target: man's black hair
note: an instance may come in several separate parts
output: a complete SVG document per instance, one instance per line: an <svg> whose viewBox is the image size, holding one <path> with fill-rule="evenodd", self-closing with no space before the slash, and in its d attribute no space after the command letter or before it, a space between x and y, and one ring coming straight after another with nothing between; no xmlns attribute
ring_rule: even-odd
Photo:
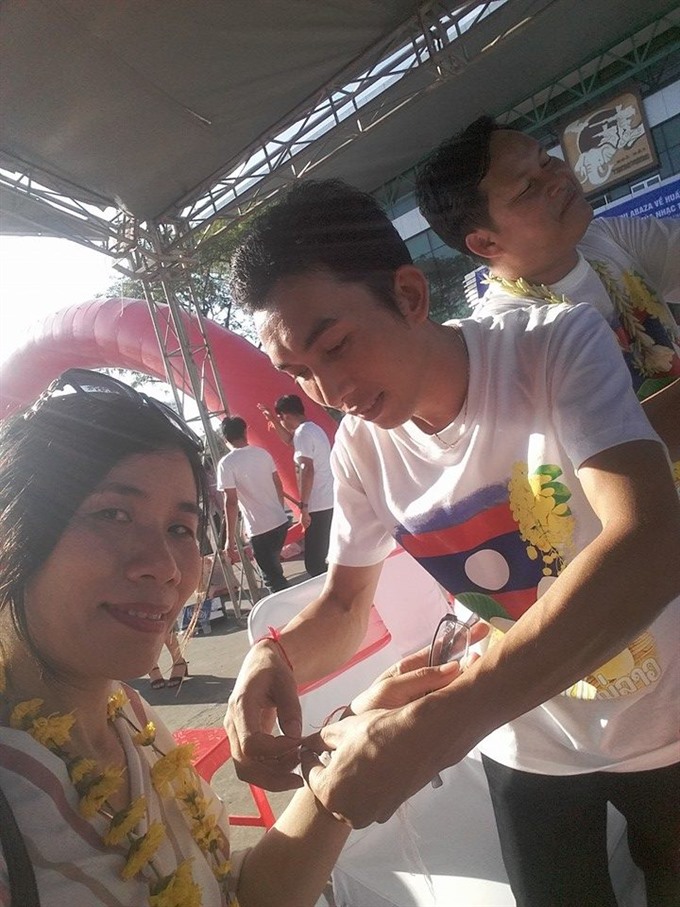
<svg viewBox="0 0 680 907"><path fill-rule="evenodd" d="M232 443L246 438L247 424L243 418L238 416L229 416L222 420L221 427L222 432L227 442Z"/></svg>
<svg viewBox="0 0 680 907"><path fill-rule="evenodd" d="M275 402L274 407L275 411L278 415L287 414L297 415L304 417L305 413L303 401L298 395L294 394L280 396Z"/></svg>
<svg viewBox="0 0 680 907"><path fill-rule="evenodd" d="M231 291L238 304L250 312L267 308L267 296L276 283L283 278L315 272L328 272L338 281L362 283L369 287L380 301L395 312L399 312L394 296L394 273L400 266L413 263L408 249L385 213L373 197L338 180L300 182L279 202L267 209L254 220L250 233L237 250L231 262Z"/></svg>
<svg viewBox="0 0 680 907"><path fill-rule="evenodd" d="M438 147L416 171L416 195L421 213L433 229L446 244L467 255L472 254L465 244L465 237L476 228L493 226L489 216L487 197L479 186L489 170L490 162L490 144L492 134L500 128L490 116L482 116L469 125L466 129Z"/></svg>

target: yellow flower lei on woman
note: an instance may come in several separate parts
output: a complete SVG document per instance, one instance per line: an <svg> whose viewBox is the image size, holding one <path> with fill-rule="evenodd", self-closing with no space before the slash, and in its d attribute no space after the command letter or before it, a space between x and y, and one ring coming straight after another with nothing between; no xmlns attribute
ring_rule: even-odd
<svg viewBox="0 0 680 907"><path fill-rule="evenodd" d="M147 816L146 798L142 795L122 810L114 811L108 802L123 783L124 770L113 767L100 768L94 760L71 755L66 749L76 717L73 713L42 716L43 699L37 698L17 703L9 712L9 725L14 729L23 730L65 762L70 779L79 795L79 810L84 817L90 819L99 814L109 819L108 829L101 839L107 848L130 844L120 875L126 881L150 869L148 907L202 907L202 891L193 879L190 858L181 862L173 873L164 876L154 867L154 857L166 835L164 826L158 822L147 822L146 834L139 834L136 830L141 820ZM151 747L159 758L151 767L152 783L159 796L175 796L181 805L193 837L203 853L218 883L227 907L239 907L234 893L230 861L224 858L225 840L214 815L208 813L208 804L192 764L193 744L181 745L164 754L155 746L155 728L152 721L140 729L122 712L129 701L123 690L119 689L108 698L107 718L111 723L120 716L133 731L132 740L135 745ZM0 693L4 697L6 682L4 668L0 662Z"/></svg>

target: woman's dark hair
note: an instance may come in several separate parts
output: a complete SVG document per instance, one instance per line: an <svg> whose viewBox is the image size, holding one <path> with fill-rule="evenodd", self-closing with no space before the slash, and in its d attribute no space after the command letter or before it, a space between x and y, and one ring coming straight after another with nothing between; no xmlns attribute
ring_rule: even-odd
<svg viewBox="0 0 680 907"><path fill-rule="evenodd" d="M0 613L8 608L16 631L38 660L43 662L30 637L24 607L25 585L47 560L80 505L117 463L130 455L177 450L186 454L196 482L197 500L202 514L198 538L203 539L208 490L199 452L191 441L159 411L133 399L106 394L104 399L93 394L79 393L52 397L41 403L34 412L16 415L0 425Z"/></svg>
<svg viewBox="0 0 680 907"><path fill-rule="evenodd" d="M402 316L394 297L394 273L400 266L413 263L408 248L376 200L371 196L338 180L300 182L281 201L271 206L254 220L248 236L237 250L232 260L230 282L232 294L240 306L252 312L266 308L266 299L276 283L283 278L325 271L338 281L361 283L368 287L380 302L396 314Z"/></svg>
<svg viewBox="0 0 680 907"><path fill-rule="evenodd" d="M478 227L493 227L489 217L487 197L479 185L486 175L490 165L490 144L492 134L500 128L490 116L482 116L469 125L466 129L441 145L416 169L416 195L421 213L431 227L447 245L467 255L472 255L465 242L466 236Z"/></svg>

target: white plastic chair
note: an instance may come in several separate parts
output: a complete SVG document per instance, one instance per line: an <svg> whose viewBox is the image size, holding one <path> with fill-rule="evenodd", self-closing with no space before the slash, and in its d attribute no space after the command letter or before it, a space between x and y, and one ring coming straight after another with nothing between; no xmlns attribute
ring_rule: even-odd
<svg viewBox="0 0 680 907"><path fill-rule="evenodd" d="M436 581L402 549L397 549L385 560L375 595L366 635L353 658L332 674L302 688L300 692L305 733L316 731L334 709L349 702L355 695L365 689L382 672L401 658L429 644L434 630L440 618L448 609L446 598ZM325 579L323 575L271 595L257 603L248 616L248 631L250 643L268 634L270 625L279 630L321 593Z"/></svg>
<svg viewBox="0 0 680 907"><path fill-rule="evenodd" d="M474 751L460 763L442 772L442 788L424 787L387 823L352 832L332 874L336 907L449 907L456 904L466 907L513 907L514 902L503 865L493 812L481 761ZM375 597L370 629L351 665L300 691L305 733L317 729L335 708L348 702L395 660L428 644L440 616L448 610L448 604L436 582L400 548L385 562ZM326 578L321 576L266 598L253 607L249 619L250 642L267 634L269 625L280 629L320 592ZM610 808L608 839L610 867L620 907L640 907L645 904L644 885L641 874L633 865L627 849L624 819Z"/></svg>

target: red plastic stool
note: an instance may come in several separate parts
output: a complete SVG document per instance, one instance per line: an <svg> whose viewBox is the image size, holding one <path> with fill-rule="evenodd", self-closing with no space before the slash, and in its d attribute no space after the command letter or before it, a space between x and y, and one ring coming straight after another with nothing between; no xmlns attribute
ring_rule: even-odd
<svg viewBox="0 0 680 907"><path fill-rule="evenodd" d="M231 758L230 743L223 728L200 728L198 729L187 729L176 731L173 736L177 744L185 744L190 743L194 745L194 766L201 777L209 783L217 770ZM238 826L255 826L269 828L274 824L275 818L265 792L258 787L249 784L250 791L257 810L257 815L229 815L230 824Z"/></svg>

